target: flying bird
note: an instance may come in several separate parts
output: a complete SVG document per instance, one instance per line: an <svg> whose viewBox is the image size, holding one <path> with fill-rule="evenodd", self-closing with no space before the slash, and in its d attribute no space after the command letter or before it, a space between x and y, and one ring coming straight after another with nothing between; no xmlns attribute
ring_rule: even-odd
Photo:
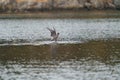
<svg viewBox="0 0 120 80"><path fill-rule="evenodd" d="M53 38L52 41L57 41L59 34L60 33L56 33L56 31L54 27L52 28L54 29L51 29L47 27L48 31L49 30L51 34L50 36Z"/></svg>

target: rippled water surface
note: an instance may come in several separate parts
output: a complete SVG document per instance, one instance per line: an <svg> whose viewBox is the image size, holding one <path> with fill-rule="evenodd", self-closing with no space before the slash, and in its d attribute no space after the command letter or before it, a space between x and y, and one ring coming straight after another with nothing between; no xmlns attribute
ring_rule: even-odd
<svg viewBox="0 0 120 80"><path fill-rule="evenodd" d="M30 19L5 19L1 19L0 22L0 80L120 80L120 19ZM61 34L60 35L57 42L51 41L49 31L45 28L47 27L51 27L49 28L55 27L57 31Z"/></svg>
<svg viewBox="0 0 120 80"><path fill-rule="evenodd" d="M0 39L3 41L13 41L13 40L17 42L22 42L29 41L33 42L34 41L49 41L50 39L49 31L45 28L47 27L51 27L49 28L55 27L56 29L60 34L59 40L62 41L80 41L84 39L91 39L108 38L119 38L120 36L120 19L92 19L94 20L88 19L55 19L43 19L29 20L24 19L18 20L8 20L4 19L6 20L0 20Z"/></svg>

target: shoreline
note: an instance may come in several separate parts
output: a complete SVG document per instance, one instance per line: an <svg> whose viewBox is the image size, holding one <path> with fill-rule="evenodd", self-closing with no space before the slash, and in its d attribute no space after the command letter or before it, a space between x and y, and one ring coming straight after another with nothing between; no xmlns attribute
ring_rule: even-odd
<svg viewBox="0 0 120 80"><path fill-rule="evenodd" d="M118 10L88 10L90 11L86 10L55 10L49 11L50 10L46 11L40 11L28 12L24 12L14 13L10 12L0 13L0 19L46 19L44 18L52 19L61 18L59 19L69 18L67 19L72 18L120 18L120 11Z"/></svg>

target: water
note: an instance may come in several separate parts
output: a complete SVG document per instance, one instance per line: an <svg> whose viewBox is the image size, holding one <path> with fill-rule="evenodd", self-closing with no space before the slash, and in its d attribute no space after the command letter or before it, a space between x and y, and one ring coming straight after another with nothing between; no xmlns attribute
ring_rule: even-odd
<svg viewBox="0 0 120 80"><path fill-rule="evenodd" d="M120 78L120 19L30 19L19 19L21 20L15 19L1 19L0 22L0 80L57 80L110 80L119 80ZM51 27L49 28L55 27L56 29L60 34L59 38L57 42L50 41L50 34L46 27Z"/></svg>
<svg viewBox="0 0 120 80"><path fill-rule="evenodd" d="M119 38L120 36L120 19L92 19L94 20L88 19L81 19L83 20L77 19L43 19L29 20L24 19L20 20L8 20L4 19L6 20L0 20L0 38L1 43L7 43L5 42L13 43L17 42L17 43L21 42L20 43L24 42L26 43L30 42L43 41L50 41L50 36L49 31L45 28L47 27L51 27L49 28L55 27L56 29L60 34L59 41L80 41L90 39L114 38Z"/></svg>

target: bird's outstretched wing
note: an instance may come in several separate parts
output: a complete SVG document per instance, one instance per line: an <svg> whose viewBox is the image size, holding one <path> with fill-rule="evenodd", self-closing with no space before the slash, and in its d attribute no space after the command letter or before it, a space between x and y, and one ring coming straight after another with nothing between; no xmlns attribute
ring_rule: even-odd
<svg viewBox="0 0 120 80"><path fill-rule="evenodd" d="M51 29L47 27L47 28L51 33L51 35L52 37L56 35L56 31L54 27L52 28L54 29Z"/></svg>

